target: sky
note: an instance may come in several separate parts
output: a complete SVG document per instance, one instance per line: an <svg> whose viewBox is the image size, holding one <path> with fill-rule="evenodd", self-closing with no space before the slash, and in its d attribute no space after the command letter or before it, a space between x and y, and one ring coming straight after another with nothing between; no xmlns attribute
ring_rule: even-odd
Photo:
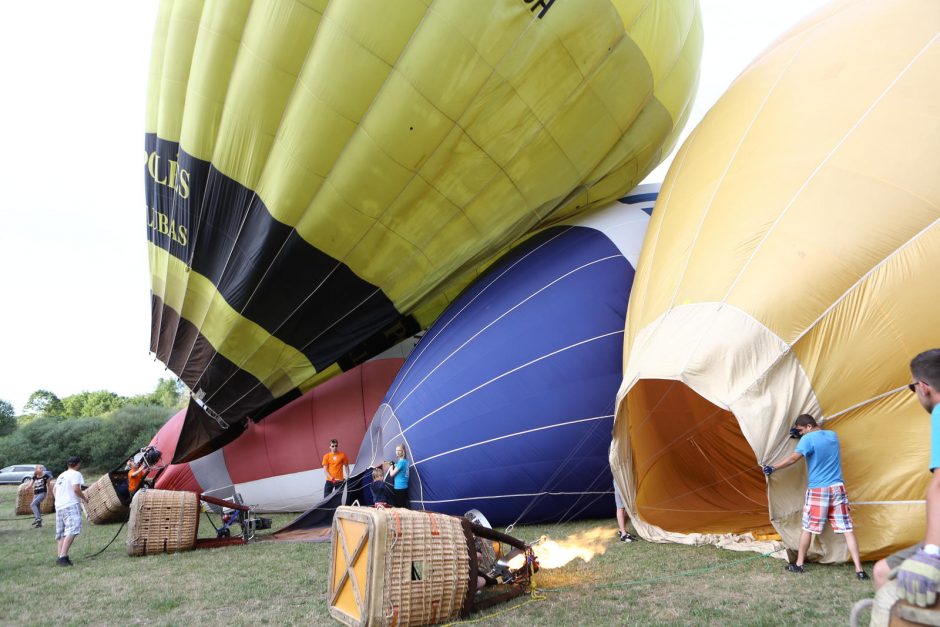
<svg viewBox="0 0 940 627"><path fill-rule="evenodd" d="M0 396L21 412L31 392L43 388L63 397L86 390L109 390L126 396L151 392L160 378L175 376L149 353L150 305L144 193L143 146L145 96L151 36L158 6L157 0L98 0L80 3L70 0L5 3L0 7L0 78L4 86L0 100L0 191ZM705 36L699 89L690 118L677 147L749 62L794 24L826 3L822 0L789 0L785 2L755 2L751 0L701 0ZM672 154L645 181L662 182Z"/></svg>

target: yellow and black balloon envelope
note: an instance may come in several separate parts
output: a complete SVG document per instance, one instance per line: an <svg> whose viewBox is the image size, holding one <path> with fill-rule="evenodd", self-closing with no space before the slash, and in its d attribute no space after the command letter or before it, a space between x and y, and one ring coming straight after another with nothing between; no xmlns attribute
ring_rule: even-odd
<svg viewBox="0 0 940 627"><path fill-rule="evenodd" d="M194 393L175 458L179 461L210 451L239 434L248 418L258 420L328 378L357 364L430 324L486 260L529 231L622 196L639 182L671 147L688 114L697 81L702 35L698 3L667 0L514 0L432 1L166 0L161 6L153 44L146 126L146 186L152 298L152 350Z"/></svg>
<svg viewBox="0 0 940 627"><path fill-rule="evenodd" d="M843 473L863 558L874 558L923 538L928 467L929 418L908 390L910 358L922 351L940 346L940 304L934 280L940 265L940 4L932 0L832 2L775 43L740 75L679 150L662 187L644 245L627 315L624 380L619 393L612 462L643 536L695 543L709 534L759 532L773 525L789 546L797 545L806 478L804 462L764 477L759 466L781 460L794 449L787 433L799 413L811 413L840 438ZM824 562L845 560L845 542L826 532L814 543L813 554Z"/></svg>

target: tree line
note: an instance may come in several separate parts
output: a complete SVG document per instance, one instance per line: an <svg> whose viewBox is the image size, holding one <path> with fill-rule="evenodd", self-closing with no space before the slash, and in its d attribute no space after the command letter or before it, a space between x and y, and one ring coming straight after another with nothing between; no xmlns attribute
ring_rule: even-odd
<svg viewBox="0 0 940 627"><path fill-rule="evenodd" d="M188 390L175 379L161 379L153 392L127 397L104 390L82 392L61 398L49 390L41 389L30 394L22 415L17 415L11 403L0 398L0 467L15 464L43 464L55 472L64 471L66 459L73 454L81 456L86 469L104 472L118 465L132 453L147 444L165 421L188 403Z"/></svg>

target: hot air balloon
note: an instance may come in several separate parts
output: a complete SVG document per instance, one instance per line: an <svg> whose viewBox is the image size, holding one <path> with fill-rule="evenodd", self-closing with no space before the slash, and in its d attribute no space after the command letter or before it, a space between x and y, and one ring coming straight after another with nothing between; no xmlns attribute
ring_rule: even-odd
<svg viewBox="0 0 940 627"><path fill-rule="evenodd" d="M464 292L431 327L402 367L364 437L355 471L393 459L395 446L404 442L411 463L410 486L411 507L459 515L476 508L494 524L610 517L615 509L608 458L613 420L613 403L622 373L623 322L638 255L658 186L642 186L627 197L602 210L594 210L567 224L546 228L510 251Z"/></svg>
<svg viewBox="0 0 940 627"><path fill-rule="evenodd" d="M236 438L250 419L257 421L322 382L426 327L495 254L529 231L618 198L642 179L672 145L687 116L697 80L702 36L698 3L663 0L586 0L576 3L525 0L430 3L416 1L303 3L290 0L209 2L165 0L161 7L153 43L145 138L145 174L152 301L151 351L194 392L176 451L176 462L196 458Z"/></svg>
<svg viewBox="0 0 940 627"><path fill-rule="evenodd" d="M323 495L324 476L321 461L331 439L337 438L353 460L368 424L404 361L403 357L389 357L371 360L320 385L271 415L261 423L252 423L242 435L224 447L196 460L168 466L158 477L154 487L161 489L192 491L230 500L238 493L242 502L251 505L259 512L302 511L317 502ZM171 418L155 436L151 444L163 452L165 460L172 457L185 415L185 410Z"/></svg>
<svg viewBox="0 0 940 627"><path fill-rule="evenodd" d="M844 475L863 559L872 559L923 538L929 419L907 389L909 360L923 350L940 345L940 301L919 287L940 268L940 136L936 103L940 100L940 4L907 0L900 2L836 2L824 8L776 42L741 74L682 146L664 182L644 246L627 317L624 379L619 394L611 462L639 531L645 538L682 542L713 541L717 535L777 530L789 547L797 544L806 478L803 462L764 479L759 466L780 459L793 450L786 433L800 413L812 414L841 439ZM826 531L810 549L821 562L845 560L845 542Z"/></svg>

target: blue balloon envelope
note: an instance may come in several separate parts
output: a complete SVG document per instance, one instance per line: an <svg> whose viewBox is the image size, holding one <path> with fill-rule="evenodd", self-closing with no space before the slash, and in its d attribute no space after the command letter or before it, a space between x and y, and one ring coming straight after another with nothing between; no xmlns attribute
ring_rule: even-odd
<svg viewBox="0 0 940 627"><path fill-rule="evenodd" d="M642 185L614 205L542 231L507 253L463 292L426 333L400 371L374 417L357 457L357 470L394 458L394 447L404 441L410 462L410 507L458 515L477 508L495 525L612 517L614 506L608 458L616 393L621 381L625 315L636 264L658 187Z"/></svg>

